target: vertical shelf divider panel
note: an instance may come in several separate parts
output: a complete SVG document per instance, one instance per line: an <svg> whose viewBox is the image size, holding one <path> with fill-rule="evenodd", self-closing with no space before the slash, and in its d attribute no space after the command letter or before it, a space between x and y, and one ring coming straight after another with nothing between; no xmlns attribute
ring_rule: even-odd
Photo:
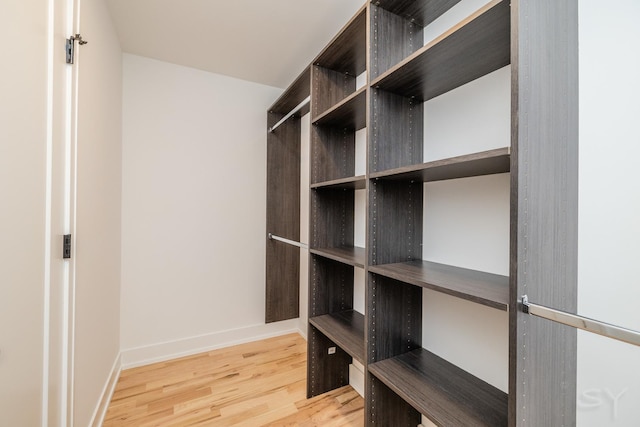
<svg viewBox="0 0 640 427"><path fill-rule="evenodd" d="M307 399L346 385L349 383L349 365L352 359L350 355L331 340L311 324L309 324L308 331L308 349L307 360L312 360L314 363L307 363ZM329 354L328 348L335 348L335 353Z"/></svg>
<svg viewBox="0 0 640 427"><path fill-rule="evenodd" d="M311 142L312 170L311 183L314 184L354 176L355 170L355 132L342 128L338 128L313 125L311 131Z"/></svg>
<svg viewBox="0 0 640 427"><path fill-rule="evenodd" d="M310 95L310 72L308 67L269 109L267 120L267 165L266 196L267 200L266 219L267 232L295 241L300 241L300 182L301 130L300 117L309 112L309 106L303 107L271 132L272 127L304 101ZM300 248L266 238L266 296L265 319L267 323L285 320L299 317Z"/></svg>
<svg viewBox="0 0 640 427"><path fill-rule="evenodd" d="M369 252L369 266L418 260L422 259L422 236L423 222L422 218L423 192L422 182L387 181L374 179L370 181L369 194L370 205L368 226L370 239Z"/></svg>
<svg viewBox="0 0 640 427"><path fill-rule="evenodd" d="M347 189L340 188L336 189L314 189L310 190L311 218L313 224L310 241L312 248L321 248L352 247L354 242L354 189Z"/></svg>
<svg viewBox="0 0 640 427"><path fill-rule="evenodd" d="M374 79L414 52L422 46L423 42L423 27L411 20L393 13L382 7L371 4L371 39L372 46L370 70L370 78Z"/></svg>
<svg viewBox="0 0 640 427"><path fill-rule="evenodd" d="M349 366L354 358L364 363L364 316L354 311L354 266L364 266L363 250L354 249L355 205L355 190L365 188L365 176L355 177L356 149L356 132L366 125L366 88L357 90L356 77L366 71L366 35L367 7L365 4L312 63L311 87L310 208L310 271L307 396L312 397L349 383Z"/></svg>
<svg viewBox="0 0 640 427"><path fill-rule="evenodd" d="M415 52L423 46L424 28L458 3L461 0L421 0L417 1L397 0L377 0L375 5L371 4L371 51L370 78L373 80Z"/></svg>
<svg viewBox="0 0 640 427"><path fill-rule="evenodd" d="M336 313L352 309L353 307L353 267L349 265L345 264L316 255L312 255L311 274L313 281L309 311L309 317L314 317L332 313Z"/></svg>
<svg viewBox="0 0 640 427"><path fill-rule="evenodd" d="M311 320L317 317L334 313L340 313L353 309L353 267L345 264L316 255L311 255L310 270L310 287L309 316ZM312 397L348 384L348 366L351 361L351 356L341 349L334 354L329 354L329 347L341 348L328 337L323 334L311 321L308 327L308 362L308 366L307 397Z"/></svg>
<svg viewBox="0 0 640 427"><path fill-rule="evenodd" d="M368 273L367 302L367 340L368 346L367 365L412 351L421 347L422 339L422 290L418 287L374 274ZM367 399L365 406L365 419L367 425L418 425L421 416L408 402L395 396L385 384L370 373L369 368L366 375Z"/></svg>
<svg viewBox="0 0 640 427"><path fill-rule="evenodd" d="M370 164L369 171L374 172L422 163L423 159L423 136L424 132L423 113L423 103L382 90L371 89L371 112L372 116L370 130L370 153L369 160Z"/></svg>
<svg viewBox="0 0 640 427"><path fill-rule="evenodd" d="M578 2L557 2L550 0L519 1L512 5L512 17L519 43L512 46L515 73L512 94L512 148L519 154L512 157L512 222L511 305L516 308L523 294L540 304L573 313L577 310L578 270L579 120L579 36ZM512 310L510 331L511 363L510 385L512 392L510 420L512 425L560 425L559 419L566 425L576 425L577 330L557 323L535 318L519 310ZM552 229L554 239L548 239Z"/></svg>
<svg viewBox="0 0 640 427"><path fill-rule="evenodd" d="M322 67L318 65L313 65L313 74L314 88L318 88L314 96L313 119L323 112L327 110L344 99L349 95L355 91L356 85L356 76L350 75L343 72Z"/></svg>

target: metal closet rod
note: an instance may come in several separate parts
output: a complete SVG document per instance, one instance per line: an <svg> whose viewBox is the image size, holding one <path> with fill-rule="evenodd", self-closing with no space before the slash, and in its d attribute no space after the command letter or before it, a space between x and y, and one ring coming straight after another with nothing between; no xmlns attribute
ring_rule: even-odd
<svg viewBox="0 0 640 427"><path fill-rule="evenodd" d="M299 104L273 126L269 128L269 132L273 132L276 129L287 120L303 108L310 103L310 96L309 96Z"/></svg>
<svg viewBox="0 0 640 427"><path fill-rule="evenodd" d="M298 242L278 236L271 233L268 233L268 237L270 240L274 240L282 242L291 245L299 247L299 248L308 249L308 245L303 243Z"/></svg>
<svg viewBox="0 0 640 427"><path fill-rule="evenodd" d="M529 302L527 294L522 297L522 306L523 312L569 326L628 343L633 345L640 346L640 332L585 317L569 313Z"/></svg>

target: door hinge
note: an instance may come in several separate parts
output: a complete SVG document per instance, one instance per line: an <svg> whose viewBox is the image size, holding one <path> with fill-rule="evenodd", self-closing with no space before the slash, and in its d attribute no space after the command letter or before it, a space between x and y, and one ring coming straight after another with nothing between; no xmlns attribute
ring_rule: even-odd
<svg viewBox="0 0 640 427"><path fill-rule="evenodd" d="M66 54L66 64L74 64L75 46L74 48L75 43L73 43L77 40L79 45L83 45L88 43L87 41L83 40L81 34L75 34L75 35L66 40L65 50Z"/></svg>
<svg viewBox="0 0 640 427"><path fill-rule="evenodd" d="M71 257L71 246L72 238L71 240L72 235L68 234L63 236L63 259L70 259Z"/></svg>

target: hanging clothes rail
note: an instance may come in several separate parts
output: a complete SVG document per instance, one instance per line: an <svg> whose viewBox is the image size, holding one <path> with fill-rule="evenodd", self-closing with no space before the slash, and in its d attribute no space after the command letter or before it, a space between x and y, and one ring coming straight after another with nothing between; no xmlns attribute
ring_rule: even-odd
<svg viewBox="0 0 640 427"><path fill-rule="evenodd" d="M279 121L273 126L269 128L269 132L272 132L292 116L302 109L310 103L310 96L309 96L288 113Z"/></svg>
<svg viewBox="0 0 640 427"><path fill-rule="evenodd" d="M640 347L640 332L589 318L569 313L529 302L527 294L521 298L523 312L529 314L569 326L635 345Z"/></svg>
<svg viewBox="0 0 640 427"><path fill-rule="evenodd" d="M274 240L282 242L291 245L299 247L304 249L308 249L308 245L303 243L298 242L278 236L271 234L273 233L268 233L268 237L270 240Z"/></svg>

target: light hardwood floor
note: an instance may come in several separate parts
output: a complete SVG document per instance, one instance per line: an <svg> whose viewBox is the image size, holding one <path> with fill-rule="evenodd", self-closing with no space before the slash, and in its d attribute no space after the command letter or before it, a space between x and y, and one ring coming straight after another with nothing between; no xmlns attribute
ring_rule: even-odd
<svg viewBox="0 0 640 427"><path fill-rule="evenodd" d="M349 385L312 399L306 399L306 342L297 333L222 349L169 361L123 371L117 385L104 422L104 427L121 426L275 426L362 426L364 422L363 400Z"/></svg>

